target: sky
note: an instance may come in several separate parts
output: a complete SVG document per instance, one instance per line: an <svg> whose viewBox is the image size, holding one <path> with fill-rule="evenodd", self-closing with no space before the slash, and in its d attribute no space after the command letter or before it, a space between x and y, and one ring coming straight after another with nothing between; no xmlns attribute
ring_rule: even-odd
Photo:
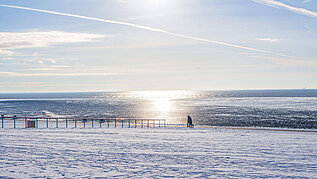
<svg viewBox="0 0 317 179"><path fill-rule="evenodd" d="M107 91L170 90L222 90L255 89L317 89L317 1L311 0L148 0L31 0L24 1L12 0L0 0L0 93L31 92L74 92Z"/></svg>

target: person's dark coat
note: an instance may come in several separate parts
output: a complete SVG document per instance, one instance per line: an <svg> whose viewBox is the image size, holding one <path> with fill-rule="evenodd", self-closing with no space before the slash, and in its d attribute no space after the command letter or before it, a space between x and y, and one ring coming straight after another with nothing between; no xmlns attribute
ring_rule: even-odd
<svg viewBox="0 0 317 179"><path fill-rule="evenodd" d="M193 127L194 126L192 120L191 116L188 115L187 126L188 127Z"/></svg>

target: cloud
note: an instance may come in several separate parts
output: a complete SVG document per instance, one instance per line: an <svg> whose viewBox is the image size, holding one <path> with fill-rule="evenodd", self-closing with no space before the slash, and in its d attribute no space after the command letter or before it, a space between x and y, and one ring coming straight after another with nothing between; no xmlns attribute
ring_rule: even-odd
<svg viewBox="0 0 317 179"><path fill-rule="evenodd" d="M5 77L26 77L43 76L112 76L121 75L118 73L26 73L8 72L0 72L0 76Z"/></svg>
<svg viewBox="0 0 317 179"><path fill-rule="evenodd" d="M250 57L262 59L264 59L278 64L286 66L299 67L306 67L304 68L311 67L316 68L317 66L317 60L313 60L301 59L302 60L297 59L283 58L277 57L273 57L255 56L248 56Z"/></svg>
<svg viewBox="0 0 317 179"><path fill-rule="evenodd" d="M258 38L255 40L260 41L276 42L279 42L280 40L279 39L267 38Z"/></svg>
<svg viewBox="0 0 317 179"><path fill-rule="evenodd" d="M50 59L38 57L35 57L35 59L29 60L25 60L23 61L35 62L39 64L56 64L56 61L54 59Z"/></svg>
<svg viewBox="0 0 317 179"><path fill-rule="evenodd" d="M69 66L53 65L51 65L47 66L43 65L39 68L34 68L24 69L24 71L59 71L63 70L67 68L69 68Z"/></svg>
<svg viewBox="0 0 317 179"><path fill-rule="evenodd" d="M275 58L271 57L273 58L269 58L267 59L277 63L288 66L301 67L317 67L317 61L315 60L299 60L283 58Z"/></svg>
<svg viewBox="0 0 317 179"><path fill-rule="evenodd" d="M0 32L0 54L5 55L11 55L14 53L10 50L25 48L29 48L44 47L51 45L58 44L73 43L88 42L107 37L103 35L84 33L73 33L58 31L48 31L46 32L23 32L19 33L15 32ZM35 52L33 56L39 56Z"/></svg>
<svg viewBox="0 0 317 179"><path fill-rule="evenodd" d="M0 48L0 55L7 56L13 55L13 52L8 50L5 50ZM0 41L0 43L1 43L1 42Z"/></svg>
<svg viewBox="0 0 317 179"><path fill-rule="evenodd" d="M45 13L58 15L72 17L96 21L109 23L127 26L128 26L149 31L151 31L166 34L173 36L189 39L199 41L216 44L247 50L261 52L267 52L267 51L260 49L245 46L234 44L213 40L192 36L184 35L167 31L165 30L141 25L130 23L120 21L97 18L72 14L64 13L53 11L39 9L10 5L0 4L0 6L12 8L27 10Z"/></svg>
<svg viewBox="0 0 317 179"><path fill-rule="evenodd" d="M20 84L24 85L33 84L43 84L43 82L0 82L0 85L4 85L15 84Z"/></svg>
<svg viewBox="0 0 317 179"><path fill-rule="evenodd" d="M277 8L283 8L292 12L303 15L315 18L317 18L317 12L312 11L302 8L294 7L283 3L278 1L272 0L252 0L252 1L269 6Z"/></svg>

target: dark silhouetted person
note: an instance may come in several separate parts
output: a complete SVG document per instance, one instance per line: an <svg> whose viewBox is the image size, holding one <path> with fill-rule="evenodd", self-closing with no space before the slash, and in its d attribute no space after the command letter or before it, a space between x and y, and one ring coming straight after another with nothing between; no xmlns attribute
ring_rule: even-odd
<svg viewBox="0 0 317 179"><path fill-rule="evenodd" d="M188 115L187 123L187 127L192 127L190 128L194 127L191 116Z"/></svg>

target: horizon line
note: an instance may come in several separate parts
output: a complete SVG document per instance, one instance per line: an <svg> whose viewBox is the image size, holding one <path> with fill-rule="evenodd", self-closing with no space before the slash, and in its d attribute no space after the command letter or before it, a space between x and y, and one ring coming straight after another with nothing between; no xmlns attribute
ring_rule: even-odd
<svg viewBox="0 0 317 179"><path fill-rule="evenodd" d="M41 94L50 93L115 93L134 92L162 92L175 91L194 92L216 91L260 91L262 90L267 91L271 91L290 90L317 90L317 88L266 88L268 89L262 88L255 88L253 89L211 89L205 90L207 89L201 90L194 90L174 89L165 90L163 89L145 90L121 90L123 91L118 90L102 91L104 90L96 91L46 91L26 92L0 92L0 94L28 94L43 93Z"/></svg>

